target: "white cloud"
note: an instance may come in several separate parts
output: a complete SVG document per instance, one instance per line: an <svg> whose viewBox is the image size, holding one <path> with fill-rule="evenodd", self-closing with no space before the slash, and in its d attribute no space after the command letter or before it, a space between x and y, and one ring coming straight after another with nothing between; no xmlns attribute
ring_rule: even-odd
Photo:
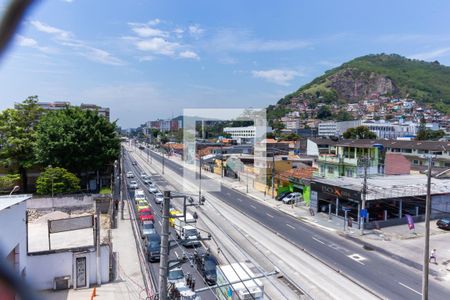
<svg viewBox="0 0 450 300"><path fill-rule="evenodd" d="M16 37L19 45L21 46L28 47L34 47L38 45L37 41L31 38L25 37L20 35Z"/></svg>
<svg viewBox="0 0 450 300"><path fill-rule="evenodd" d="M201 28L200 25L196 24L194 25L190 25L188 28L190 34L194 37L198 39L199 38L203 35L204 31L205 30Z"/></svg>
<svg viewBox="0 0 450 300"><path fill-rule="evenodd" d="M19 34L16 38L17 42L19 46L33 48L45 53L56 53L57 51L56 49L42 46L40 46L36 40L32 38L27 37L20 35Z"/></svg>
<svg viewBox="0 0 450 300"><path fill-rule="evenodd" d="M188 50L184 51L183 51L179 53L179 55L181 58L196 59L197 59L198 61L199 57L195 52Z"/></svg>
<svg viewBox="0 0 450 300"><path fill-rule="evenodd" d="M226 29L224 30L220 30L212 40L212 41L207 44L207 47L214 50L225 51L248 52L277 51L285 51L305 48L311 45L310 41L300 40L265 40L256 38L252 36L251 32L243 30L238 30Z"/></svg>
<svg viewBox="0 0 450 300"><path fill-rule="evenodd" d="M81 40L75 39L74 34L68 31L57 28L46 24L39 21L31 21L31 23L38 31L52 35L60 45L72 48L74 50L80 55L89 59L90 60L101 63L111 65L123 65L124 62L107 51L105 50L90 46L85 42ZM29 43L32 41L24 41Z"/></svg>
<svg viewBox="0 0 450 300"><path fill-rule="evenodd" d="M276 84L284 86L288 86L290 81L296 77L301 75L302 74L298 72L293 70L271 69L273 70L256 70L252 71L252 73L253 77L260 78Z"/></svg>
<svg viewBox="0 0 450 300"><path fill-rule="evenodd" d="M138 57L138 59L140 62L151 61L155 60L156 58L153 56L150 55L146 56Z"/></svg>
<svg viewBox="0 0 450 300"><path fill-rule="evenodd" d="M57 38L63 40L67 40L73 37L72 33L55 27L50 26L39 21L31 21L31 23L35 28L36 29L41 32L50 34L54 35Z"/></svg>
<svg viewBox="0 0 450 300"><path fill-rule="evenodd" d="M157 18L154 19L149 21L148 24L152 26L153 26L157 25L161 23L161 20Z"/></svg>
<svg viewBox="0 0 450 300"><path fill-rule="evenodd" d="M172 42L166 41L165 39L158 37L154 37L156 38L141 40L136 42L136 46L138 50L145 51L153 52L155 53L168 56L172 56L175 54L175 50L177 50L180 46L180 44Z"/></svg>
<svg viewBox="0 0 450 300"><path fill-rule="evenodd" d="M428 61L433 60L446 56L450 55L450 47L444 47L446 48L441 48L433 50L426 52L419 53L409 56L410 58L415 59L423 60Z"/></svg>
<svg viewBox="0 0 450 300"><path fill-rule="evenodd" d="M135 32L138 36L143 37L167 37L169 34L161 30L153 28L147 25L139 24L135 24L131 23L130 25L133 32Z"/></svg>
<svg viewBox="0 0 450 300"><path fill-rule="evenodd" d="M184 30L180 28L177 28L173 30L173 31L177 37L178 38L182 38L183 36Z"/></svg>
<svg viewBox="0 0 450 300"><path fill-rule="evenodd" d="M74 1L72 0L61 0L64 2L71 3Z"/></svg>

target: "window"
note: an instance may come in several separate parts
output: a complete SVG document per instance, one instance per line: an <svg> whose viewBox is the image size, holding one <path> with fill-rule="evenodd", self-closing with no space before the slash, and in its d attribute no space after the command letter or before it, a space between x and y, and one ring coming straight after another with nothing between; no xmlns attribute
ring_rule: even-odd
<svg viewBox="0 0 450 300"><path fill-rule="evenodd" d="M328 168L327 172L330 173L334 173L334 167L332 166L328 166Z"/></svg>
<svg viewBox="0 0 450 300"><path fill-rule="evenodd" d="M402 151L400 152L405 153L412 153L412 149L401 149Z"/></svg>
<svg viewBox="0 0 450 300"><path fill-rule="evenodd" d="M415 165L419 165L419 160L413 160L413 164Z"/></svg>
<svg viewBox="0 0 450 300"><path fill-rule="evenodd" d="M353 170L349 169L347 169L346 172L346 176L349 177L353 177Z"/></svg>

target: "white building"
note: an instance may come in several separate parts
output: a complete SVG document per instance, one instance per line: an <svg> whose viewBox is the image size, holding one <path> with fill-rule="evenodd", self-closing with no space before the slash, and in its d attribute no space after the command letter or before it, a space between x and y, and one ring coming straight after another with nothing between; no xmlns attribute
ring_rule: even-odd
<svg viewBox="0 0 450 300"><path fill-rule="evenodd" d="M24 277L27 272L26 268L27 264L26 215L26 200L32 197L29 195L16 195L14 196L0 196L0 226L1 230L0 245L0 263L5 263L11 267L20 277ZM0 286L0 295L5 295L1 285ZM14 299L14 295L11 295L12 299Z"/></svg>
<svg viewBox="0 0 450 300"><path fill-rule="evenodd" d="M361 125L361 120L355 120L357 121L353 121L331 122L322 122L318 124L318 136L341 136L347 129L355 127Z"/></svg>
<svg viewBox="0 0 450 300"><path fill-rule="evenodd" d="M242 144L245 143L253 143L255 142L256 132L256 127L254 126L248 126L246 127L226 127L222 130L226 133L231 135L231 138ZM266 132L272 132L272 128L271 127L267 127Z"/></svg>

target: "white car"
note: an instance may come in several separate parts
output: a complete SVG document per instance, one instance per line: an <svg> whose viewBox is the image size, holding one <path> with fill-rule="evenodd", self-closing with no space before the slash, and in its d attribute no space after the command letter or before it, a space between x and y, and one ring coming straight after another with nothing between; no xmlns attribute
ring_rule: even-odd
<svg viewBox="0 0 450 300"><path fill-rule="evenodd" d="M184 273L181 267L178 267L171 269L168 274L168 280L167 278L168 283L173 283L184 282L185 279L184 274Z"/></svg>
<svg viewBox="0 0 450 300"><path fill-rule="evenodd" d="M133 172L130 171L126 173L126 177L129 178L134 178L134 176Z"/></svg>
<svg viewBox="0 0 450 300"><path fill-rule="evenodd" d="M153 195L155 195L155 201L157 204L161 204L163 202L164 198L163 194L161 192L157 192Z"/></svg>
<svg viewBox="0 0 450 300"><path fill-rule="evenodd" d="M146 178L147 176L148 175L144 172L141 173L141 178Z"/></svg>
<svg viewBox="0 0 450 300"><path fill-rule="evenodd" d="M138 183L135 181L133 180L129 182L128 187L131 189L137 189L138 187Z"/></svg>
<svg viewBox="0 0 450 300"><path fill-rule="evenodd" d="M157 190L156 186L152 185L150 185L148 189L149 191L150 192L154 194L158 192L158 188Z"/></svg>
<svg viewBox="0 0 450 300"><path fill-rule="evenodd" d="M147 177L143 179L143 182L146 184L152 185L152 182L148 176Z"/></svg>
<svg viewBox="0 0 450 300"><path fill-rule="evenodd" d="M282 197L282 202L286 204L293 204L299 202L302 196L301 194L297 192L293 192L283 198Z"/></svg>

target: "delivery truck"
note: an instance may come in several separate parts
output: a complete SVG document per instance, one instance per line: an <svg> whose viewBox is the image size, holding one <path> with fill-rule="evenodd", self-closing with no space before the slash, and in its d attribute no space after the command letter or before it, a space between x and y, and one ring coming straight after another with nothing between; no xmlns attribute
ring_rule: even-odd
<svg viewBox="0 0 450 300"><path fill-rule="evenodd" d="M186 213L186 218L182 217L174 218L174 227L176 232L177 238L181 240L181 243L185 246L196 246L200 244L199 240L200 236L199 232L195 226L196 220L190 213Z"/></svg>
<svg viewBox="0 0 450 300"><path fill-rule="evenodd" d="M216 269L217 277L217 286L215 289L215 293L218 299L223 300L230 300L247 299L260 300L264 299L264 287L261 281L257 279L253 279L255 275L246 264L241 262L242 263L235 263L227 265L217 265Z"/></svg>

